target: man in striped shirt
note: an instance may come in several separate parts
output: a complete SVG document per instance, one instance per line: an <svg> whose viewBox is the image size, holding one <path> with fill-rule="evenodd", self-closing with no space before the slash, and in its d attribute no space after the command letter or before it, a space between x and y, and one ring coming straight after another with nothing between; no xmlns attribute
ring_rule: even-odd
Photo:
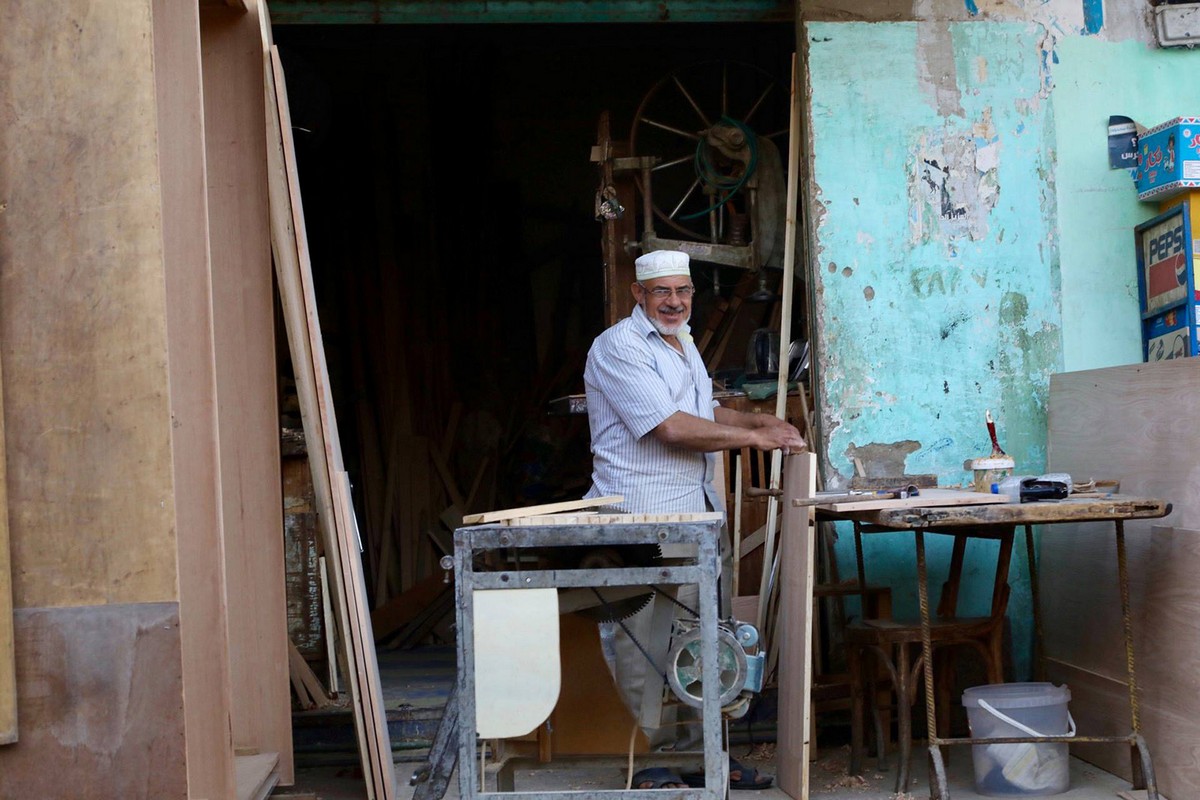
<svg viewBox="0 0 1200 800"><path fill-rule="evenodd" d="M599 335L590 349L584 374L593 456L593 483L585 497L620 494L626 498L616 510L643 513L684 513L724 509L713 483L715 452L742 448L800 450L806 446L797 429L772 415L743 413L722 407L712 399L712 383L688 329L693 292L687 253L657 250L640 257L635 263L637 281L630 286L637 304L631 315Z"/></svg>
<svg viewBox="0 0 1200 800"><path fill-rule="evenodd" d="M725 509L713 482L716 452L747 447L763 450L781 449L786 453L806 447L797 428L772 415L743 413L721 407L712 398L712 382L688 329L694 291L687 253L657 250L637 258L632 292L637 304L631 315L599 335L590 349L584 374L593 458L593 483L585 497L623 495L624 501L610 510L638 513L690 513ZM640 649L624 631L612 631L616 678L623 695L636 717L650 670ZM651 768L633 776L638 788L667 788L684 785L678 774L666 768ZM732 788L766 788L772 781L731 761L730 772ZM627 621L627 627L640 642L651 635L649 607ZM648 730L653 745L669 745L679 731L670 727Z"/></svg>

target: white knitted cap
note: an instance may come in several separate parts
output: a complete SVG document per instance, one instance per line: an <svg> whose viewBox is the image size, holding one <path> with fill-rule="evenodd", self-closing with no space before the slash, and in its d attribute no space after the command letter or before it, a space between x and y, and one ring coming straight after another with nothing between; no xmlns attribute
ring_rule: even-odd
<svg viewBox="0 0 1200 800"><path fill-rule="evenodd" d="M674 276L681 275L690 277L689 256L684 252L668 250L660 250L644 254L635 260L635 271L637 282L668 276Z"/></svg>

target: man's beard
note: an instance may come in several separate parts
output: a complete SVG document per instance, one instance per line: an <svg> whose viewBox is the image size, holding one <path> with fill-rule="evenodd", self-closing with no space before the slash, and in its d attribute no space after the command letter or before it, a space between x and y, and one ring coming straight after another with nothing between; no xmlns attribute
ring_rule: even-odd
<svg viewBox="0 0 1200 800"><path fill-rule="evenodd" d="M671 326L666 325L650 314L647 310L645 304L643 304L643 310L654 328L662 336L677 336L690 321L690 315L677 325ZM678 310L682 311L684 309L680 308Z"/></svg>

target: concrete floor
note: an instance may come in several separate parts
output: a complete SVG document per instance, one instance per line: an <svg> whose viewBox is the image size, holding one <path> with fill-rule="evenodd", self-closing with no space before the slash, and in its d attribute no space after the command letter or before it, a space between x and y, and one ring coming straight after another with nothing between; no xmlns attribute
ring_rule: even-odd
<svg viewBox="0 0 1200 800"><path fill-rule="evenodd" d="M868 768L861 778L850 778L846 772L848 748L823 751L811 772L811 798L823 800L921 800L929 796L924 758L914 756L913 777L907 794L898 796L893 791L893 774L882 775ZM616 766L582 769L547 769L517 773L517 790L538 790L561 791L618 788L624 786L624 771ZM294 793L300 790L312 792L322 800L359 800L365 797L361 776L355 768L322 767L298 770L296 786L283 791ZM1121 779L1077 759L1071 759L1071 789L1054 797L1064 800L1115 800L1117 792L1129 790L1129 784ZM957 748L948 766L952 800L975 800L983 796L974 791L971 759L965 750ZM744 763L769 773L774 773L773 758L768 748L746 754L746 747L736 747L733 754ZM762 791L735 791L731 796L745 800L789 800L780 789L773 787ZM414 763L397 762L398 800L411 800L413 789L406 784ZM457 782L453 781L445 800L458 800Z"/></svg>

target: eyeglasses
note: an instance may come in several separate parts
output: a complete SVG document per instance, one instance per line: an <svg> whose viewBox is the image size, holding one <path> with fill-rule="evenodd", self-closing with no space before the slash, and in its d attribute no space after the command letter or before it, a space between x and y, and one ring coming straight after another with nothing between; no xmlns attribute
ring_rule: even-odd
<svg viewBox="0 0 1200 800"><path fill-rule="evenodd" d="M688 299L695 293L695 286L684 286L673 289L668 287L657 287L650 289L639 283L644 290L658 299L665 299L670 298L673 294L682 299Z"/></svg>

